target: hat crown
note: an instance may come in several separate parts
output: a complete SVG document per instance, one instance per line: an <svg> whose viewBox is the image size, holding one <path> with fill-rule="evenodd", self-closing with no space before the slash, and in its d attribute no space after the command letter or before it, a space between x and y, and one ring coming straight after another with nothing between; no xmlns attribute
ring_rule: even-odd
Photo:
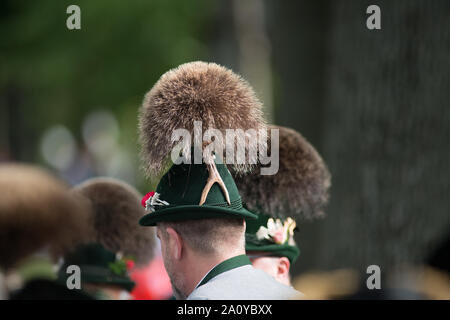
<svg viewBox="0 0 450 320"><path fill-rule="evenodd" d="M105 247L98 243L90 243L86 244L80 245L74 251L65 256L65 263L69 265L73 264L80 265L88 265L100 267L107 267L109 263L115 262L116 258L116 254L111 251L106 249Z"/></svg>
<svg viewBox="0 0 450 320"><path fill-rule="evenodd" d="M214 169L217 177L219 176L222 181L211 184L210 169L207 164L174 164L164 176L162 177L155 193L156 198L149 200L155 204L151 206L151 212L140 219L139 223L143 226L155 226L158 222L169 221L180 221L204 219L219 218L233 218L256 219L256 215L248 211L243 207L240 195L234 180L225 164L216 162ZM209 190L204 199L204 190ZM225 194L228 193L229 199L229 203Z"/></svg>
<svg viewBox="0 0 450 320"><path fill-rule="evenodd" d="M60 269L58 273L59 281L66 282L69 275L66 271L67 267L71 265L77 265L81 270L81 281L85 283L94 283L104 285L113 285L122 287L126 290L131 291L136 284L130 279L127 266L124 259L119 258L118 253L115 253L107 249L102 245L98 243L85 243L77 246L73 251L66 255L64 264Z"/></svg>
<svg viewBox="0 0 450 320"><path fill-rule="evenodd" d="M168 202L170 206L198 205L200 201L203 190L207 182L209 173L205 164L181 164L177 165L173 165L167 173L162 178L155 191L160 194L160 199ZM202 206L218 206L236 209L242 208L241 198L236 185L227 167L223 164L216 164L217 169L228 191L230 199L231 205L227 203L225 195L220 187L218 183L213 184L208 194L205 202ZM159 206L156 210L164 208L164 206Z"/></svg>

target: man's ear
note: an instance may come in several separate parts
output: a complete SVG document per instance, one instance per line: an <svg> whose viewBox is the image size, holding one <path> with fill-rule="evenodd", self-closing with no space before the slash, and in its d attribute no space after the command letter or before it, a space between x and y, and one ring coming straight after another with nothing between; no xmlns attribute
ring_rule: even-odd
<svg viewBox="0 0 450 320"><path fill-rule="evenodd" d="M289 278L290 262L288 258L286 257L280 257L278 261L277 273L278 277L283 278Z"/></svg>
<svg viewBox="0 0 450 320"><path fill-rule="evenodd" d="M166 231L168 235L169 245L174 256L175 260L180 260L182 255L183 241L179 234L178 234L176 230L170 227L166 227Z"/></svg>

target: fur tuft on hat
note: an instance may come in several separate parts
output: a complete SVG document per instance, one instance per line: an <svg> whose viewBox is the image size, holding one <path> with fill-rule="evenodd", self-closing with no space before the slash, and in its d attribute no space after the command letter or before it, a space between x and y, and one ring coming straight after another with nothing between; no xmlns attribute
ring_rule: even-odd
<svg viewBox="0 0 450 320"><path fill-rule="evenodd" d="M145 211L141 204L141 196L138 191L128 184L118 180L110 178L93 178L75 187L72 191L88 199L91 209L91 222L93 226L92 234L88 240L102 244L107 249L116 253L120 252L125 256L130 256L134 258L137 265L143 266L147 264L153 256L156 243L154 228L141 228L138 223L140 218L145 215Z"/></svg>
<svg viewBox="0 0 450 320"><path fill-rule="evenodd" d="M245 131L249 129L257 130L266 128L262 111L262 105L256 96L254 91L246 81L230 70L214 63L196 62L191 62L182 65L165 73L146 95L140 110L139 121L142 160L146 173L150 177L159 173L166 167L172 149L178 142L172 140L172 134L175 129L187 129L194 140L194 121L202 121L202 131L212 128L220 130L224 133L225 129L241 129ZM245 135L239 135L236 140L241 145L246 145L246 155L256 163L257 140ZM201 141L203 133L199 131L196 142L198 146L206 147ZM241 171L249 169L250 165L236 165L235 169ZM183 152L190 152L190 146L184 145ZM207 157L202 157L205 162L212 161ZM222 145L235 142L225 140ZM224 160L226 163L226 156L224 151Z"/></svg>
<svg viewBox="0 0 450 320"><path fill-rule="evenodd" d="M324 207L328 201L329 195L328 191L331 184L331 176L324 162L318 153L304 137L292 129L272 125L270 129L279 129L279 171L274 175L261 175L259 168L251 173L243 175L235 174L235 181L243 200L249 210L269 215L275 218L283 218L291 217L295 219L302 218L316 218L324 215Z"/></svg>
<svg viewBox="0 0 450 320"><path fill-rule="evenodd" d="M70 187L45 170L34 166L21 164L1 164L0 169L0 266L6 269L13 267L22 259L42 249L48 249L56 257L62 255L78 243L79 235L85 233L88 223L88 215L86 210L85 203L78 201L70 195Z"/></svg>

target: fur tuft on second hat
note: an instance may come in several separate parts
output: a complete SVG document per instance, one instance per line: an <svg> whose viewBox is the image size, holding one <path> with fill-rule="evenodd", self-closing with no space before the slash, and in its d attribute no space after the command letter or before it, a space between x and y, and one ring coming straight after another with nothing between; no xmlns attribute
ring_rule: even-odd
<svg viewBox="0 0 450 320"><path fill-rule="evenodd" d="M88 241L100 244L110 251L133 257L137 266L144 266L152 259L156 243L156 237L154 228L141 228L138 223L140 218L145 215L145 211L141 204L141 196L137 190L128 184L118 180L110 178L93 178L77 186L73 190L74 193L80 195L88 200L91 210L91 225L93 226Z"/></svg>
<svg viewBox="0 0 450 320"><path fill-rule="evenodd" d="M262 213L277 218L284 219L291 216L294 220L301 218L316 218L324 215L324 208L329 198L329 188L331 184L331 176L322 158L310 143L299 133L292 129L278 126L271 126L270 129L279 129L279 171L273 175L261 175L258 168L251 173L242 175L235 173L235 181L244 202L249 210L256 213Z"/></svg>

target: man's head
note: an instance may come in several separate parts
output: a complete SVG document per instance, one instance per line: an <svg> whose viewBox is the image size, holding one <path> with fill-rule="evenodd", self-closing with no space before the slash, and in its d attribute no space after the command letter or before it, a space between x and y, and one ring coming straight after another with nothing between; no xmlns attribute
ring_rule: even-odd
<svg viewBox="0 0 450 320"><path fill-rule="evenodd" d="M149 213L140 219L139 223L143 226L157 226L158 236L161 240L162 251L166 269L172 282L175 295L180 298L186 297L195 289L195 285L215 266L223 261L238 255L245 254L245 224L244 219L255 219L256 215L248 211L243 207L242 202L232 176L224 164L216 164L215 174L220 176L223 182L222 188L218 183L208 184L210 173L205 164L181 164L172 166L169 170L161 179L155 192L150 192L142 201ZM210 188L204 203L199 205L205 187L209 184ZM223 186L227 190L230 202L226 198Z"/></svg>
<svg viewBox="0 0 450 320"><path fill-rule="evenodd" d="M217 262L245 252L245 221L241 218L215 218L211 219L191 220L175 222L161 222L157 224L157 234L161 242L162 253L165 267L171 280L174 293L177 298L184 298L188 296L200 279L196 279L196 270L200 270L209 263L214 266ZM205 272L203 269L199 274Z"/></svg>
<svg viewBox="0 0 450 320"><path fill-rule="evenodd" d="M102 298L111 297L124 297L123 290L131 291L136 283L130 279L129 272L135 267L140 268L148 265L153 257L156 243L155 228L140 228L136 223L139 218L145 214L145 210L140 205L141 194L132 186L119 180L110 178L92 178L74 187L71 193L73 197L88 204L89 222L85 232L78 234L81 245L76 247L65 255L64 264L60 270L60 276L64 281L67 277L65 270L68 265L78 265L81 269L81 280L84 288L87 283L87 291L95 296L101 292L100 288L106 288Z"/></svg>
<svg viewBox="0 0 450 320"><path fill-rule="evenodd" d="M265 253L255 251L255 252L248 251L247 253L254 267L263 271L275 278L277 281L286 285L291 285L289 269L290 271L290 260L286 257L279 257L267 255L263 254Z"/></svg>

